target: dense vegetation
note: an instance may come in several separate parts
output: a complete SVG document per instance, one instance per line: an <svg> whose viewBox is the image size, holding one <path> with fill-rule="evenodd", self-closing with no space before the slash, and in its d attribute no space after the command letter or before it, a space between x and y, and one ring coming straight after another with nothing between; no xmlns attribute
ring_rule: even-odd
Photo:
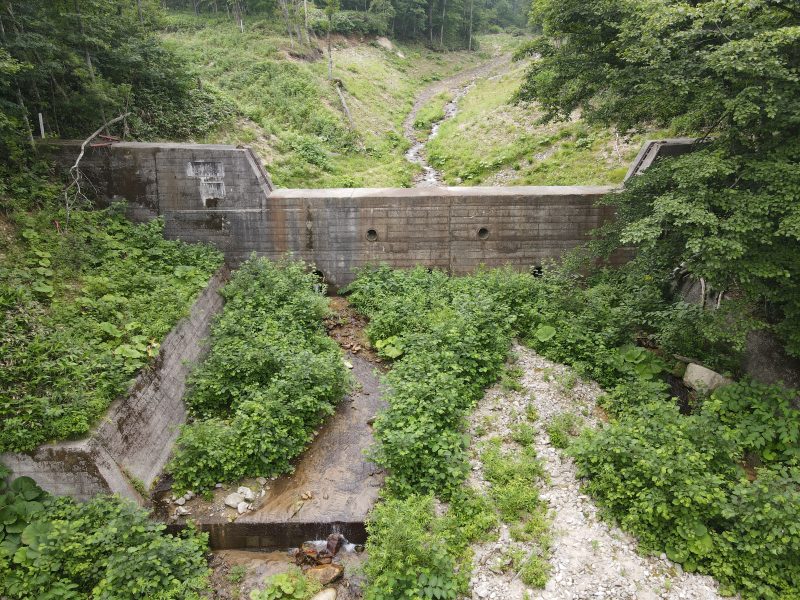
<svg viewBox="0 0 800 600"><path fill-rule="evenodd" d="M387 490L392 505L376 509L374 528L380 525L384 511L418 514L421 494L433 493L458 507L467 470L463 418L486 385L498 377L513 333L541 353L603 383L609 390L602 403L613 419L610 424L571 443L579 424L555 421L547 427L555 445L570 447L589 482L587 487L611 516L640 538L644 551L664 552L687 569L712 573L730 590L740 590L749 598L790 598L800 576L794 556L800 546L797 445L800 440L800 416L793 404L797 391L742 380L688 406L671 397L663 377L676 366L672 353L694 356L736 371L742 334L732 331L724 314L671 300L667 283L646 275L646 261L636 261L617 271L598 271L587 278L577 276L579 262L545 270L540 278L499 271L458 278L420 269L405 272L380 269L364 272L350 287L352 303L371 317L368 333L375 346L395 363L387 378L389 409L376 421L377 461L388 469ZM504 457L489 443L482 457L488 477L498 484L517 460L522 469L537 468L523 459L530 435L515 435L524 450L519 458ZM535 499L518 498L513 485L505 497L502 485L478 514L513 510L516 505L536 506ZM403 575L385 565L401 559L379 538L370 544L386 572L373 571L374 582ZM419 535L443 538L439 522L419 518ZM397 596L414 585L396 580L393 588ZM458 562L460 554L454 552L441 558ZM450 584L458 588L456 568ZM531 527L541 527L538 517Z"/></svg>
<svg viewBox="0 0 800 600"><path fill-rule="evenodd" d="M83 138L107 121L124 113L131 113L112 130L141 138L163 137L178 139L204 134L231 116L231 105L211 88L199 86L196 78L182 66L174 54L163 47L155 33L164 18L156 0L82 0L74 2L40 0L6 1L0 19L0 161L20 159L28 139L39 129L37 114L42 112L46 134Z"/></svg>
<svg viewBox="0 0 800 600"><path fill-rule="evenodd" d="M124 392L135 373L157 355L160 340L188 310L195 297L221 263L221 255L210 247L163 240L160 219L145 225L133 225L120 214L120 208L95 211L73 211L69 222L54 198L55 188L40 178L19 176L11 180L0 192L5 203L0 215L0 365L0 450L31 450L44 441L73 437L86 433L115 397Z"/></svg>
<svg viewBox="0 0 800 600"><path fill-rule="evenodd" d="M701 570L717 577L728 591L739 590L748 598L790 598L800 583L800 567L795 558L800 547L800 528L796 525L800 503L800 477L797 448L800 441L800 415L793 403L798 391L744 380L716 391L708 398L700 397L690 414L684 414L661 377L665 369L673 367L670 350L680 350L725 362L723 352L709 353L714 341L703 340L703 332L721 332L726 323L702 325L710 311L689 311L680 303L664 306L652 285L632 287L619 280L619 273L601 275L584 287L570 284L564 272L547 272L538 281L536 299L532 307L539 321L527 341L545 356L574 366L579 372L603 382L608 391L602 404L613 418L610 424L596 431L587 431L571 449L588 481L587 489L622 527L636 534L644 551L665 552L689 571ZM664 342L656 353L630 344L636 339ZM699 328L690 321L672 321L692 314L701 320ZM692 334L676 338L673 332L687 326ZM623 270L633 275L638 264Z"/></svg>
<svg viewBox="0 0 800 600"><path fill-rule="evenodd" d="M147 513L129 501L99 496L85 503L78 503L68 498L51 496L41 490L30 478L20 477L8 484L4 481L5 471L0 474L0 595L11 600L58 600L91 598L111 600L131 600L143 598L166 600L190 600L205 597L208 586L208 570L205 556L207 536L190 527L179 537L163 534L165 526L149 520Z"/></svg>
<svg viewBox="0 0 800 600"><path fill-rule="evenodd" d="M703 132L705 144L689 155L660 163L609 200L618 207L618 221L604 232L608 247L634 243L642 256L650 257L653 269L668 270L681 266L719 293L742 295L758 308L756 316L781 334L791 355L800 356L800 195L800 13L792 0L707 0L699 2L669 1L535 0L533 18L542 23L545 35L527 45L527 53L542 56L533 62L519 96L540 102L551 118L565 117L578 108L588 121L614 125L623 130L653 124L672 127L678 132Z"/></svg>
<svg viewBox="0 0 800 600"><path fill-rule="evenodd" d="M243 29L250 26L251 18L267 14L281 19L287 35L299 43L308 42L310 36L325 34L329 31L345 35L389 35L396 39L425 41L432 47L443 49L476 48L478 44L474 37L476 33L505 28L523 30L527 28L528 3L521 0L319 0L315 2L294 0L166 0L165 5L173 9L192 10L197 15L225 15Z"/></svg>
<svg viewBox="0 0 800 600"><path fill-rule="evenodd" d="M176 488L198 490L210 489L217 482L235 481L245 476L274 476L291 470L291 462L309 443L314 429L332 412L348 387L348 375L338 345L326 335L322 320L329 310L319 278L301 262L274 263L268 260L253 258L242 265L222 291L225 302L223 313L212 328L210 353L190 379L191 391L185 399L194 420L181 431L175 455L168 469L174 475Z"/></svg>
<svg viewBox="0 0 800 600"><path fill-rule="evenodd" d="M529 278L509 271L492 271L465 278L449 278L440 271L430 272L421 267L408 271L396 271L386 268L364 271L348 289L352 304L371 319L366 334L385 357L394 359L393 367L387 376L389 408L375 421L376 461L388 469L387 489L400 496L431 493L446 497L458 490L468 470L465 452L468 440L462 432L463 418L490 383L496 380L505 362L512 335L525 328L525 320L516 309L528 294Z"/></svg>

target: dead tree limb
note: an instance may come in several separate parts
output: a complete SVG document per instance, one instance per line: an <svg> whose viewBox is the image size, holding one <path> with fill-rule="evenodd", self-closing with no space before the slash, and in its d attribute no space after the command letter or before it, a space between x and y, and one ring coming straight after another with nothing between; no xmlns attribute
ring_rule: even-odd
<svg viewBox="0 0 800 600"><path fill-rule="evenodd" d="M81 161L85 153L86 146L110 126L124 119L132 113L126 112L105 123L82 142L79 154L74 164L70 167L69 172L71 180L64 190L64 197L66 213L65 228L65 232L69 225L70 216L72 207L79 201L87 199L82 190L82 185L83 175L79 167Z"/></svg>
<svg viewBox="0 0 800 600"><path fill-rule="evenodd" d="M343 108L343 111L348 121L351 131L355 131L355 127L348 107L343 93L340 85L337 80L335 83L335 87L341 103Z"/></svg>

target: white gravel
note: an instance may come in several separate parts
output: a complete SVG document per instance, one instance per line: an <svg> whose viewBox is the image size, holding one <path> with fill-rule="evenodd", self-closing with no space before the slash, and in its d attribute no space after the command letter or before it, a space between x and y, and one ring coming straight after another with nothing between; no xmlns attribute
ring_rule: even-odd
<svg viewBox="0 0 800 600"><path fill-rule="evenodd" d="M553 538L550 560L552 569L545 589L528 589L511 573L503 573L495 567L498 558L509 545L528 546L510 541L505 524L497 542L474 545L473 571L471 580L472 598L478 600L535 599L712 599L721 598L717 583L710 577L687 573L664 557L644 557L639 555L635 538L599 519L598 510L590 498L581 492L574 462L551 444L543 426L552 417L565 411L582 415L585 424L596 426L598 422L595 403L602 391L596 383L577 380L568 367L554 363L519 345L515 345L514 350L524 374L521 381L524 387L523 392L505 392L497 386L489 390L470 417L470 430L484 433L483 439L497 435L507 438L512 423L525 419L525 408L532 403L540 415L535 425L535 449L550 478L549 484L541 483L541 496L550 506ZM473 458L472 485L480 490L485 488L479 461Z"/></svg>

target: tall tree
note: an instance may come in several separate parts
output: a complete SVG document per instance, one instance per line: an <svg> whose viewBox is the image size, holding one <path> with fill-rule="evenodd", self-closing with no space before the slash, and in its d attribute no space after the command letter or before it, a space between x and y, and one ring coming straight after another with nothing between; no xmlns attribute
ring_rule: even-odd
<svg viewBox="0 0 800 600"><path fill-rule="evenodd" d="M690 155L665 161L630 183L625 193L612 195L620 216L613 233L620 244L637 244L640 255L660 264L682 265L720 292L733 290L767 309L764 317L781 332L791 353L800 357L800 10L795 0L534 0L533 15L546 34L527 47L527 54L542 57L533 61L519 97L539 101L551 118L565 118L578 108L588 120L614 125L623 131L645 125L670 126L680 132L701 136L706 144Z"/></svg>

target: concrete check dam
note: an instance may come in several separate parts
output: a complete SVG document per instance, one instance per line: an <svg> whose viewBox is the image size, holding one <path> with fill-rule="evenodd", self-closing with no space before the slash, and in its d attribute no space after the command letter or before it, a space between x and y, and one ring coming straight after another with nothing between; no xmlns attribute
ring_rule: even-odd
<svg viewBox="0 0 800 600"><path fill-rule="evenodd" d="M119 143L89 150L80 166L105 204L124 200L129 218L137 222L163 216L166 238L210 243L224 251L228 264L218 271L185 318L164 339L156 362L140 372L127 394L116 400L86 438L46 444L29 453L5 453L0 458L16 476L31 476L46 490L84 500L98 494L117 493L145 503L141 490L154 490L187 414L183 399L190 367L202 359L213 316L223 307L219 291L230 269L254 254L276 259L288 254L314 263L333 289L350 283L357 268L378 262L401 268L421 264L460 275L483 265L530 270L588 240L592 230L614 217L613 208L597 202L616 187L425 187L410 189L275 189L261 163L250 149L218 145ZM361 454L372 443L371 420L382 406L379 380L373 366L347 344L341 344L361 385L343 403L298 461L295 473L262 487L252 512L237 516L223 501L233 490L220 486L210 503L190 498L180 514L191 515L210 533L212 548L282 548L305 539L324 539L332 530L357 543L365 539L364 520L379 491L383 474ZM657 157L690 151L692 140L648 141L630 168L628 177L645 170ZM66 167L73 164L81 142L53 142L54 157ZM166 513L176 529L185 523L185 518ZM166 505L174 511L173 498Z"/></svg>
<svg viewBox="0 0 800 600"><path fill-rule="evenodd" d="M421 264L461 275L481 266L510 265L521 270L534 268L589 240L590 232L614 216L614 208L597 202L618 188L611 186L430 187L407 189L375 188L335 189L276 189L257 156L249 148L220 145L175 144L123 142L100 148L90 148L80 167L105 201L126 200L129 217L137 222L163 215L166 238L195 242L209 242L224 252L228 263L235 267L253 253L275 259L287 254L314 263L333 289L351 282L356 269L365 265L384 263L396 268ZM628 177L642 171L659 156L680 154L691 149L692 139L648 141L630 167ZM51 146L59 162L71 166L79 149L79 142L56 142Z"/></svg>

